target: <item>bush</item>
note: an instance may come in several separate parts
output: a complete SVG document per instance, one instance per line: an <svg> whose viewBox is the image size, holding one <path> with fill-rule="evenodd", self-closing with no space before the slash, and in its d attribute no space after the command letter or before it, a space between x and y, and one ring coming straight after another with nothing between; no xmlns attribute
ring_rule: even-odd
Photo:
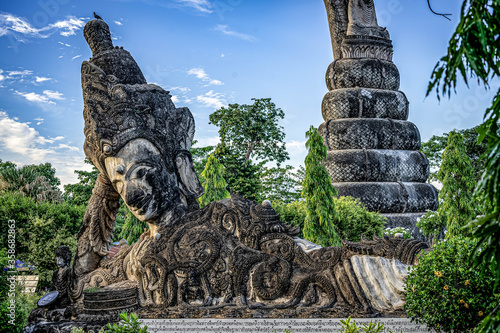
<svg viewBox="0 0 500 333"><path fill-rule="evenodd" d="M123 312L119 315L122 320L119 324L115 323L112 325L110 322L107 326L108 329L105 330L106 333L147 333L147 326L140 327L142 323L138 322L138 317L136 313L131 313L130 316Z"/></svg>
<svg viewBox="0 0 500 333"><path fill-rule="evenodd" d="M362 233L367 237L374 235L382 236L386 219L378 213L368 211L359 200L349 197L334 198L334 204L338 214L338 219L335 223L338 233L342 239L352 241L360 241ZM303 227L306 214L304 201L295 201L288 204L273 202L273 207L280 216L281 220L294 226L298 226ZM298 237L302 237L301 233Z"/></svg>
<svg viewBox="0 0 500 333"><path fill-rule="evenodd" d="M29 227L30 222L30 218L35 217L53 221L53 230L52 235L57 229L65 228L71 235L76 235L82 222L86 207L84 206L73 206L67 203L56 203L44 202L36 203L31 199L18 192L5 192L0 195L0 248L7 248L8 220L15 220L16 230ZM16 237L16 252L21 253L27 251L27 248L22 245L20 237Z"/></svg>
<svg viewBox="0 0 500 333"><path fill-rule="evenodd" d="M384 324L380 323L380 322L376 324L371 321L367 324L363 324L363 327L359 328L354 320L351 323L351 316L348 319L340 321L343 329L340 333L362 333L360 332L369 333L395 333L394 331L386 329Z"/></svg>
<svg viewBox="0 0 500 333"><path fill-rule="evenodd" d="M36 267L35 273L39 275L39 287L49 286L50 284L53 272L57 267L55 254L58 247L62 245L67 245L70 249L74 258L77 244L76 235L71 233L67 228L58 226L53 219L49 219L31 216L28 220L26 227L18 228L16 237L20 239L21 246L27 251L16 254L19 259Z"/></svg>
<svg viewBox="0 0 500 333"><path fill-rule="evenodd" d="M425 323L431 329L441 332L471 332L481 321L488 314L493 310L498 303L500 297L493 295L494 279L493 273L490 266L483 267L485 271L484 276L480 274L481 267L477 269L471 269L468 258L476 242L472 239L459 237L436 243L432 252L422 255L419 260L419 264L412 269L406 281L406 289L405 294L407 301L404 307L410 318L419 323Z"/></svg>
<svg viewBox="0 0 500 333"><path fill-rule="evenodd" d="M365 235L368 239L373 235L382 236L386 219L378 213L368 211L358 199L347 197L334 198L336 210L338 210L339 220L336 224L338 228L338 232L342 239L357 242L361 240L361 235Z"/></svg>
<svg viewBox="0 0 500 333"><path fill-rule="evenodd" d="M291 225L296 226L300 226L301 228L300 233L297 237L303 238L302 230L304 222L306 216L305 205L305 201L294 201L288 204L281 202L274 201L272 204L273 207L278 214L280 214L280 219L284 222Z"/></svg>

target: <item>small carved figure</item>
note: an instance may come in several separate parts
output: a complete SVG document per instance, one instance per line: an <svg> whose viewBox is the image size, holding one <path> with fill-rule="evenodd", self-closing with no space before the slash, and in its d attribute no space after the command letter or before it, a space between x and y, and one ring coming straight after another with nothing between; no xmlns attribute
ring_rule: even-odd
<svg viewBox="0 0 500 333"><path fill-rule="evenodd" d="M57 269L53 272L51 284L50 291L58 291L59 294L56 303L53 305L57 308L64 308L70 304L68 292L70 286L71 278L71 269L70 265L72 256L72 254L68 246L59 246L56 251Z"/></svg>
<svg viewBox="0 0 500 333"><path fill-rule="evenodd" d="M387 30L379 26L378 24L373 0L350 0L348 8L348 19L347 36L369 36L389 39L389 34Z"/></svg>

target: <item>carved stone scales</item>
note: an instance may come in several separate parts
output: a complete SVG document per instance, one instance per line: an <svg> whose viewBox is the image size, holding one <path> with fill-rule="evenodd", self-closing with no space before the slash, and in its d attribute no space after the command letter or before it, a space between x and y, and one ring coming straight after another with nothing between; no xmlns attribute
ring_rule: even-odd
<svg viewBox="0 0 500 333"><path fill-rule="evenodd" d="M374 7L373 0L324 0L327 11L335 60L329 66L326 75L326 83L329 91L325 96L322 103L322 114L325 121L319 127L319 132L323 137L328 150L328 155L325 165L332 179L333 184L341 196L351 196L359 199L369 210L382 213L388 220L387 227L404 227L410 229L413 237L422 239L422 235L416 225L416 220L427 210L436 210L438 205L437 190L430 184L426 183L429 173L429 164L425 155L419 151L420 145L420 135L416 125L408 121L409 103L404 93L399 90L400 78L398 70L392 60L393 48L387 30L378 26Z"/></svg>

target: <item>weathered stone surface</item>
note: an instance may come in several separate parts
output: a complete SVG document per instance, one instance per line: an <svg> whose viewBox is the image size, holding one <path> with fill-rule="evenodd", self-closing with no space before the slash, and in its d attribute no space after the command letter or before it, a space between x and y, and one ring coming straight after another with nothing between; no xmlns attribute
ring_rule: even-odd
<svg viewBox="0 0 500 333"><path fill-rule="evenodd" d="M138 298L137 283L132 281L123 281L108 286L95 291L84 291L83 304L85 313L89 315L97 315L103 312L119 314L123 311L129 312L138 308Z"/></svg>
<svg viewBox="0 0 500 333"><path fill-rule="evenodd" d="M322 114L325 121L332 119L355 118L388 118L398 120L407 120L408 116L409 103L405 95L399 91L391 91L378 89L362 88L347 88L345 89L337 89L329 91L325 96L322 103Z"/></svg>
<svg viewBox="0 0 500 333"><path fill-rule="evenodd" d="M350 149L348 150L332 150L327 153L327 158L324 164L330 175L333 182L394 182L398 181L405 182L425 182L429 174L429 164L424 154L418 151L396 150L376 150L368 149L358 150Z"/></svg>
<svg viewBox="0 0 500 333"><path fill-rule="evenodd" d="M389 61L371 58L350 59L346 58L342 58L331 63L327 70L326 77L327 86L329 90L359 87L392 90L398 90L400 83L399 72L397 68L393 63Z"/></svg>
<svg viewBox="0 0 500 333"><path fill-rule="evenodd" d="M82 64L82 87L84 99L85 139L84 151L100 172L78 236L78 246L71 277L70 294L73 305L68 315L79 320L114 321L119 311L136 309L143 313L161 312L180 307L182 313L205 313L205 308L218 309L229 316L233 308L256 309L282 316L298 307L309 308L308 313L323 309L325 313L360 313L371 316L379 312L393 313L401 307L402 284L399 266L414 264L418 253L428 245L422 242L392 237L365 239L359 243L343 242L343 247L322 247L304 242L296 237L300 230L283 223L268 200L259 205L232 192L231 198L212 203L200 209L196 200L204 192L195 174L190 149L194 134L194 119L189 109L176 107L167 91L155 85L142 82L140 71L129 54L115 49L109 39L109 29L101 19L86 24L85 36L95 56ZM120 197L139 221L147 222L148 228L133 245L122 247L112 259L105 259L112 239L115 218ZM83 291L95 287L103 288L96 292ZM388 275L396 277L380 283ZM389 299L375 302L382 295Z"/></svg>
<svg viewBox="0 0 500 333"><path fill-rule="evenodd" d="M325 0L335 61L328 68L326 75L326 84L329 90L322 102L322 114L325 122L319 126L319 131L325 140L328 151L328 158L324 163L341 195L348 195L359 199L370 210L391 213L391 226L411 226L412 234L415 238L422 239L415 220L406 215L396 216L405 212L414 212L422 215L425 210L436 208L438 204L436 192L432 185L422 184L428 177L428 162L424 155L416 152L420 147L420 135L416 126L407 121L409 104L403 93L398 91L400 80L398 68L392 62L392 43L386 30L378 26L373 0Z"/></svg>
<svg viewBox="0 0 500 333"><path fill-rule="evenodd" d="M324 139L328 150L357 149L381 149L404 150L418 150L420 147L420 134L417 127L412 122L398 120L373 118L367 119L346 119L330 120L324 123L319 126L319 133Z"/></svg>
<svg viewBox="0 0 500 333"><path fill-rule="evenodd" d="M427 210L436 210L438 203L438 195L436 189L431 184L423 183L384 182L383 182L349 182L345 183L332 183L337 190L340 196L351 196L359 199L365 205L368 210L383 213L411 213L424 212Z"/></svg>

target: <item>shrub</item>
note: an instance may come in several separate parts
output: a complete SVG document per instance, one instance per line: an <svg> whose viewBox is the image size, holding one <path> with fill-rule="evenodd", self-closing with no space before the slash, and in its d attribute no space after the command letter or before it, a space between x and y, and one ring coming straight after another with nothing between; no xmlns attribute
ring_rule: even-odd
<svg viewBox="0 0 500 333"><path fill-rule="evenodd" d="M498 303L500 297L493 295L494 279L491 267L483 267L485 271L484 276L480 274L481 268L475 269L470 268L469 256L473 249L476 241L468 238L457 237L436 244L431 252L420 256L419 264L412 269L406 281L406 289L405 294L407 301L404 307L410 318L419 323L425 323L432 330L448 332L465 332L472 331L486 315L490 313Z"/></svg>
<svg viewBox="0 0 500 333"><path fill-rule="evenodd" d="M0 248L7 248L8 220L15 220L16 229L27 228L30 224L30 217L39 217L48 220L52 220L54 232L61 228L65 228L71 235L76 235L82 222L86 207L82 206L73 206L67 203L56 203L44 202L36 203L31 199L18 192L5 192L0 195ZM16 236L16 253L26 252L27 250L20 242L21 238Z"/></svg>
<svg viewBox="0 0 500 333"><path fill-rule="evenodd" d="M359 200L354 198L345 196L345 197L334 198L336 209L338 213L338 217L339 221L337 223L339 235L343 239L356 242L360 241L363 234L367 237L370 237L375 234L379 236L382 236L386 219L376 212L369 212Z"/></svg>
<svg viewBox="0 0 500 333"><path fill-rule="evenodd" d="M129 315L123 311L120 315L121 321L122 322L118 323L111 324L110 322L107 326L106 333L147 333L147 326L141 327L141 323L138 321L138 317L136 313L132 313Z"/></svg>
<svg viewBox="0 0 500 333"><path fill-rule="evenodd" d="M16 238L19 238L22 248L27 250L17 254L17 258L36 267L35 273L39 275L39 287L47 286L50 284L53 272L57 267L55 254L58 247L62 245L67 245L70 249L74 258L77 244L76 235L70 233L67 228L59 226L55 223L53 219L49 219L37 217L30 217L26 226L17 230Z"/></svg>
<svg viewBox="0 0 500 333"><path fill-rule="evenodd" d="M342 329L341 333L362 333L360 332L369 333L383 333L387 332L389 333L393 333L392 329L391 331L386 329L384 324L380 323L380 322L376 324L371 321L367 324L363 324L363 327L359 328L354 320L351 323L351 317L348 318L348 319L340 321L342 325L343 331Z"/></svg>
<svg viewBox="0 0 500 333"><path fill-rule="evenodd" d="M351 241L360 241L362 233L367 237L374 235L382 236L386 221L384 217L377 213L367 211L365 207L358 200L351 197L334 198L334 204L338 214L338 220L336 223L337 232L343 239ZM304 201L295 201L288 204L273 202L273 207L280 216L281 220L291 225L303 227L306 214Z"/></svg>

